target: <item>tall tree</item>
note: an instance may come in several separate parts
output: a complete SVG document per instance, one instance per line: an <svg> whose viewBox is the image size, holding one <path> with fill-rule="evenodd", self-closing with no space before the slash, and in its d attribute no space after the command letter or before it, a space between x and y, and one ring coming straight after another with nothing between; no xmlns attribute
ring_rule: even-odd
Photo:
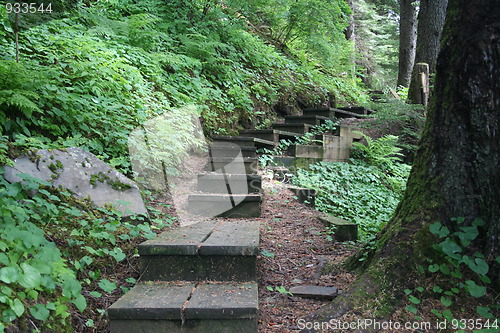
<svg viewBox="0 0 500 333"><path fill-rule="evenodd" d="M431 74L435 72L437 58L440 47L440 39L445 20L448 0L421 0L418 17L417 40L416 45L415 64L422 63L428 63ZM420 73L413 71L409 89L409 95L410 101L416 102L414 97L419 93L419 87L415 77Z"/></svg>
<svg viewBox="0 0 500 333"><path fill-rule="evenodd" d="M500 0L450 0L447 19L437 66L434 91L429 108L427 121L420 146L417 152L405 195L394 216L378 237L377 249L372 251L367 262L367 267L347 292L328 308L314 315L314 319L329 319L338 317L350 309L377 304L385 306L402 298L402 291L407 285L417 266L426 264L430 254L434 253L433 245L440 241L429 232L430 225L438 220L452 232L459 228L450 218L461 217L465 219L462 226L470 226L475 218L481 218L486 223L479 230L479 236L472 245L475 251L482 252L491 265L496 265L490 272L494 288L489 290L499 290L499 270L494 258L500 255L500 80ZM368 300L367 295L380 297L376 303Z"/></svg>
<svg viewBox="0 0 500 333"><path fill-rule="evenodd" d="M405 87L409 86L414 63L416 50L417 30L417 8L412 0L400 0L400 10L399 31L400 35L399 42L399 57L398 76L397 85Z"/></svg>

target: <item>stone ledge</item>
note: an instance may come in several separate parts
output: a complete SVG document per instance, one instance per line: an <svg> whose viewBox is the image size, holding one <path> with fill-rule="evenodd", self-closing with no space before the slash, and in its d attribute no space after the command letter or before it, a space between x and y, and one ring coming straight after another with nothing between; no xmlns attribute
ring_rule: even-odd
<svg viewBox="0 0 500 333"><path fill-rule="evenodd" d="M348 241L356 241L358 238L358 229L357 224L349 221L326 214L323 214L318 217L321 222L326 226L331 226L335 227L335 231L334 236L336 240L341 242Z"/></svg>

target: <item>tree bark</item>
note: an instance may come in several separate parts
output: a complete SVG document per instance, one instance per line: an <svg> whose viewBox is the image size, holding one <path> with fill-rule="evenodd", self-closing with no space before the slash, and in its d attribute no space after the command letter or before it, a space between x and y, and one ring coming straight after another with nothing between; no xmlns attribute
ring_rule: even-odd
<svg viewBox="0 0 500 333"><path fill-rule="evenodd" d="M413 0L400 0L400 15L399 28L400 32L399 45L399 61L397 86L409 87L409 85L415 58L417 34L417 7L413 5Z"/></svg>
<svg viewBox="0 0 500 333"><path fill-rule="evenodd" d="M434 73L436 68L436 62L440 47L440 39L446 16L446 11L448 0L420 0L420 8L418 16L418 22L416 48L415 63L425 63L429 64L430 74ZM410 82L409 90L410 102L415 103L410 97L415 95L418 88L415 81Z"/></svg>
<svg viewBox="0 0 500 333"><path fill-rule="evenodd" d="M500 255L499 233L500 229L500 25L500 0L450 0L450 4L437 67L435 86L421 143L416 155L405 195L394 216L378 236L377 250L372 252L366 268L347 293L329 307L315 314L311 318L325 320L337 317L361 304L369 304L369 298L381 293L390 294L384 301L384 305L392 301L396 303L402 299L402 292L408 285L419 264L424 265L433 252L432 245L439 241L429 231L429 225L438 221L454 232L458 226L449 220L454 217L464 217L466 226L476 218L481 218L486 222L473 246L475 251L482 252L493 266L490 270L494 290L499 287L498 275L500 270L492 259Z"/></svg>

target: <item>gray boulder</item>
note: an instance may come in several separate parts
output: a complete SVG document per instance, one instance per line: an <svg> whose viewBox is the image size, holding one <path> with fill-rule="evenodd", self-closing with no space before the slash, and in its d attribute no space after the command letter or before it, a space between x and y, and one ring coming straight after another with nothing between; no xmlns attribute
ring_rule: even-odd
<svg viewBox="0 0 500 333"><path fill-rule="evenodd" d="M69 190L77 197L82 199L89 198L96 206L112 205L126 217L135 214L147 215L147 211L138 188L136 184L89 152L75 147L62 150L40 150L34 151L28 156L22 156L15 159L13 167L5 166L4 178L10 183L22 181L18 174L25 173L31 176L51 183L55 187L61 187Z"/></svg>

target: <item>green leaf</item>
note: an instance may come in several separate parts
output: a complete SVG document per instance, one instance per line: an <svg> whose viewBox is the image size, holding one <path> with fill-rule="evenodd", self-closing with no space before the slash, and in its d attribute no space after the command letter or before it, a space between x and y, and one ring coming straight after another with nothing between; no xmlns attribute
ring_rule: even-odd
<svg viewBox="0 0 500 333"><path fill-rule="evenodd" d="M0 269L0 280L8 284L12 283L17 282L20 277L20 274L18 269L14 267L4 267Z"/></svg>
<svg viewBox="0 0 500 333"><path fill-rule="evenodd" d="M266 250L262 250L261 253L263 256L271 258L274 258L275 255L273 255L275 254Z"/></svg>
<svg viewBox="0 0 500 333"><path fill-rule="evenodd" d="M267 286L266 289L270 291L274 291L274 288L271 286Z"/></svg>
<svg viewBox="0 0 500 333"><path fill-rule="evenodd" d="M452 300L449 298L442 296L440 299L442 304L446 307L448 307L452 304Z"/></svg>
<svg viewBox="0 0 500 333"><path fill-rule="evenodd" d="M489 266L488 263L484 260L480 258L476 258L474 261L474 263L472 260L466 263L471 270L480 275L485 275L487 274L489 270Z"/></svg>
<svg viewBox="0 0 500 333"><path fill-rule="evenodd" d="M35 306L31 307L30 308L30 312L32 316L36 319L43 321L49 318L50 312L45 305L41 304L36 304Z"/></svg>
<svg viewBox="0 0 500 333"><path fill-rule="evenodd" d="M417 309L415 305L411 304L406 306L406 310L414 314L418 313L417 312Z"/></svg>
<svg viewBox="0 0 500 333"><path fill-rule="evenodd" d="M416 297L412 295L409 296L409 301L414 304L419 304L421 303L420 299L419 299Z"/></svg>
<svg viewBox="0 0 500 333"><path fill-rule="evenodd" d="M68 278L64 283L62 288L63 292L63 295L69 298L75 298L79 296L82 289L81 285L79 281L73 278Z"/></svg>
<svg viewBox="0 0 500 333"><path fill-rule="evenodd" d="M23 304L20 300L16 298L11 304L10 306L11 310L15 313L17 317L19 317L24 313L25 309L24 305Z"/></svg>
<svg viewBox="0 0 500 333"><path fill-rule="evenodd" d="M448 228L445 226L443 226L440 222L436 222L432 224L429 227L431 233L437 235L441 238L448 236L450 232Z"/></svg>
<svg viewBox="0 0 500 333"><path fill-rule="evenodd" d="M79 294L72 302L77 307L80 312L83 312L87 306L87 303L85 298L83 295Z"/></svg>
<svg viewBox="0 0 500 333"><path fill-rule="evenodd" d="M98 298L102 296L102 295L101 293L96 291L93 291L89 293L91 296Z"/></svg>
<svg viewBox="0 0 500 333"><path fill-rule="evenodd" d="M483 296L486 292L486 287L477 285L474 281L470 280L467 280L466 283L466 289L472 297L479 297Z"/></svg>
<svg viewBox="0 0 500 333"><path fill-rule="evenodd" d="M429 272L434 273L438 271L440 267L438 264L432 264L431 266L430 264L428 268Z"/></svg>
<svg viewBox="0 0 500 333"><path fill-rule="evenodd" d="M438 286L434 286L432 290L433 292L438 293L442 293L443 291L443 289L442 288Z"/></svg>
<svg viewBox="0 0 500 333"><path fill-rule="evenodd" d="M492 319L494 318L494 316L491 312L490 313L491 309L490 307L485 307L477 306L477 308L476 309L478 314L485 318Z"/></svg>
<svg viewBox="0 0 500 333"><path fill-rule="evenodd" d="M101 289L108 293L109 293L116 289L117 288L116 283L110 281L106 279L102 279L98 284Z"/></svg>
<svg viewBox="0 0 500 333"><path fill-rule="evenodd" d="M452 240L448 239L446 239L446 240L440 243L439 246L444 253L451 258L456 259L460 259L460 257L456 254L462 252L462 248L458 245Z"/></svg>
<svg viewBox="0 0 500 333"><path fill-rule="evenodd" d="M41 284L41 275L39 271L37 269L26 263L22 263L21 266L23 273L20 279L19 278L19 282L23 287L31 289L38 288Z"/></svg>

